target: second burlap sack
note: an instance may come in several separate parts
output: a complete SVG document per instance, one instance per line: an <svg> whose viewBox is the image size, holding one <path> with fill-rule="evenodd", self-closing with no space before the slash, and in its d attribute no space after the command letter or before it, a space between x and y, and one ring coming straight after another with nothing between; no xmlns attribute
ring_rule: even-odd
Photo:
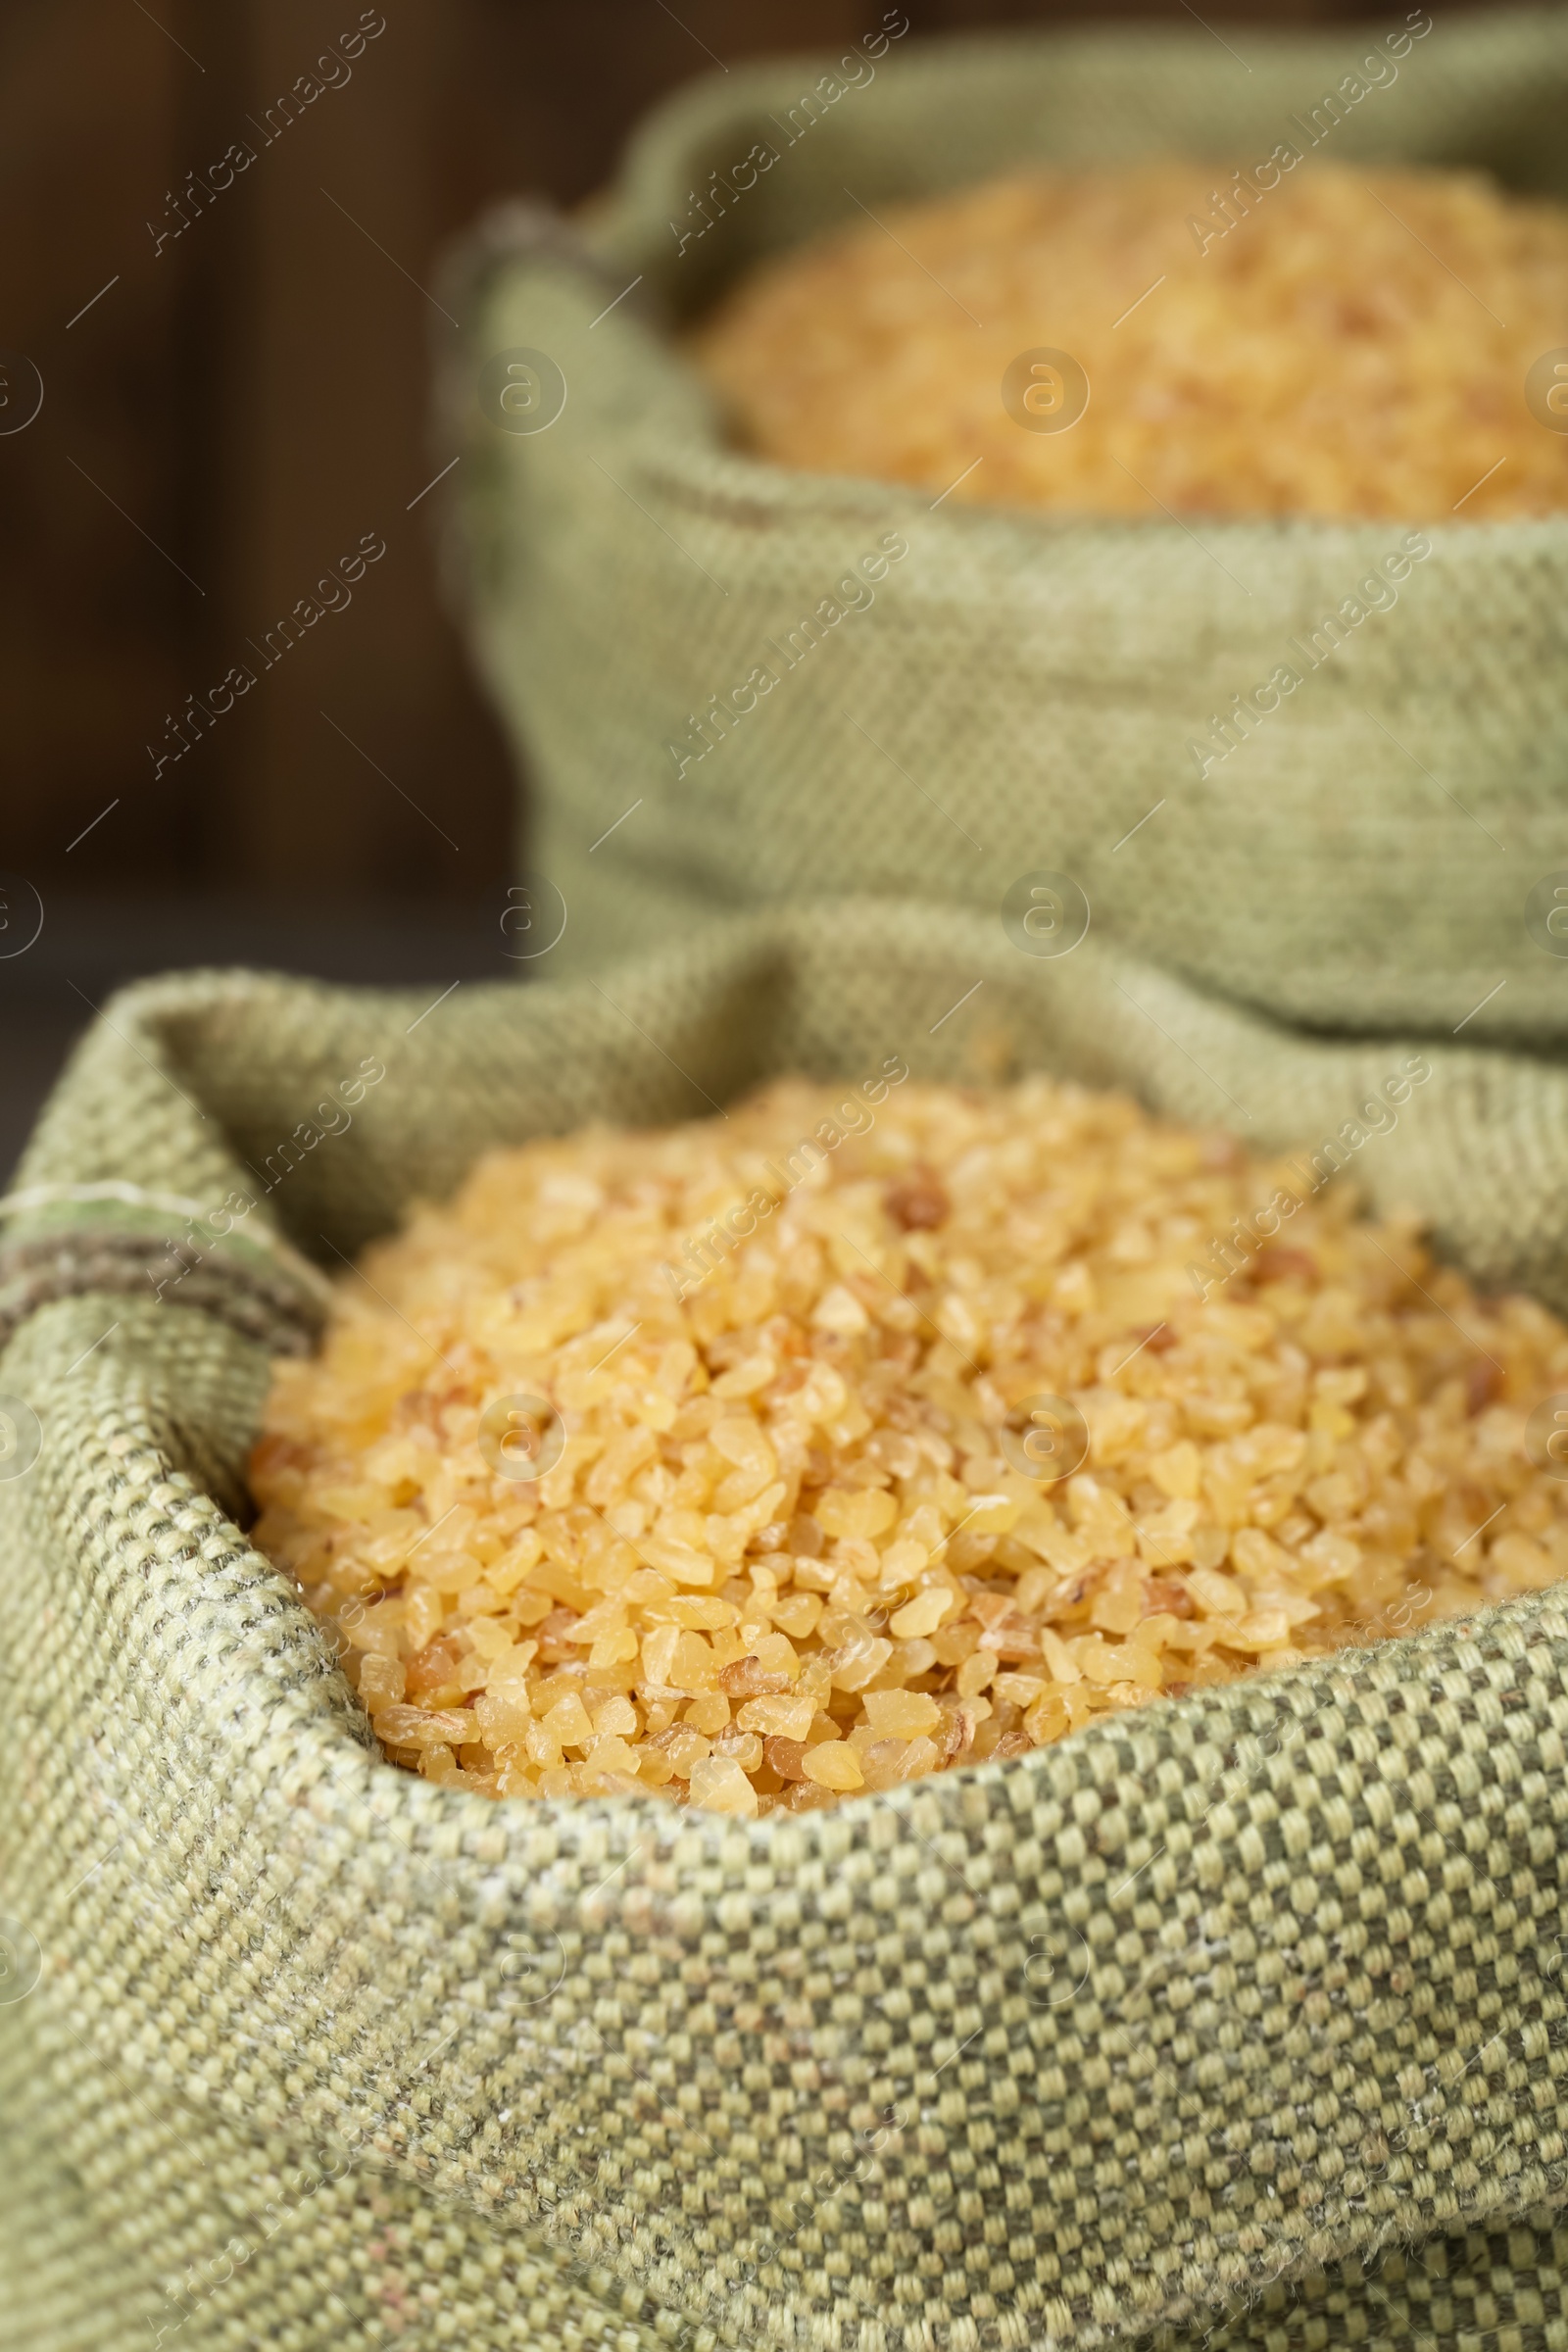
<svg viewBox="0 0 1568 2352"><path fill-rule="evenodd" d="M1300 37L1248 27L1241 60L1203 29L1011 36L927 45L872 21L852 54L714 74L657 112L633 143L617 182L580 232L518 210L495 218L462 264L463 355L447 378L459 571L473 646L533 782L527 858L567 921L556 963L580 967L678 933L697 912L858 891L996 909L1019 876L1045 867L1073 877L1103 933L1197 985L1311 1028L1423 1029L1552 1049L1564 1031L1564 972L1528 894L1568 860L1561 793L1568 766L1568 518L1469 523L1463 514L1387 521L1082 518L962 504L898 485L807 475L734 454L677 334L746 265L841 221L1020 164L1188 152L1213 159L1219 176L1270 148L1377 48L1397 76L1325 121L1324 157L1482 168L1537 192L1568 192L1568 152L1556 130L1568 85L1568 17L1554 9L1408 27L1401 9L1385 25ZM1282 709L1202 775L1189 746L1348 602L1365 612Z"/></svg>

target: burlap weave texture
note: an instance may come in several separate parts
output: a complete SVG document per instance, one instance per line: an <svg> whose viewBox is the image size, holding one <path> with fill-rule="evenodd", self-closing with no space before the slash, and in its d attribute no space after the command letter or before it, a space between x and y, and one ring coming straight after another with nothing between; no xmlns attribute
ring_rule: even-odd
<svg viewBox="0 0 1568 2352"><path fill-rule="evenodd" d="M1163 2346L1555 2345L1568 2339L1555 2223L1568 2158L1568 2004L1559 1971L1568 1837L1568 1610L1554 1592L1367 1653L1126 1715L1056 1747L794 1821L738 1824L637 1801L493 1805L384 1767L322 1638L233 1519L268 1368L261 1346L207 1311L110 1290L42 1304L5 1353L0 1388L37 1412L44 1447L28 1476L1 1483L0 1608L15 1680L4 1759L5 1903L40 1954L34 1988L0 2005L0 2097L15 2155L2 2291L39 2352L170 2340L184 2346L828 2346L860 2352L1153 2341ZM444 1004L225 974L146 984L120 999L64 1080L20 1176L29 1188L105 1182L216 1202L248 1188L339 1072L375 1055L387 1076L253 1211L332 1266L420 1195L444 1191L480 1147L586 1119L684 1117L779 1068L848 1072L896 1048L924 1075L974 1078L1036 1065L1129 1084L1189 1116L1208 1081L1118 999L1124 991L1249 1096L1260 1139L1327 1121L1388 1050L1289 1039L1094 945L1054 968L953 910L859 905L734 922L594 984L462 990ZM1421 1149L1364 1174L1392 1198L1421 1166L1469 1168L1564 1262L1563 1238L1521 1137L1564 1132L1560 1074L1460 1044L1432 1048ZM22 1232L92 1233L96 1206L34 1207ZM978 975L974 1007L929 1033Z"/></svg>

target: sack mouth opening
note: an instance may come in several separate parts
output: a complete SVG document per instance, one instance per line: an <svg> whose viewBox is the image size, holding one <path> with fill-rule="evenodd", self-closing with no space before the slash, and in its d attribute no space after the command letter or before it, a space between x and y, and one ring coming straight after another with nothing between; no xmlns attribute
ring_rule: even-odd
<svg viewBox="0 0 1568 2352"><path fill-rule="evenodd" d="M1184 510L1182 514L1035 507L1003 499L928 497L926 487L877 475L816 471L760 456L730 436L717 397L697 375L656 300L631 304L603 322L619 339L631 337L684 409L678 423L599 415L567 400L560 421L577 431L580 446L601 448L641 468L639 486L662 492L680 512L750 529L879 516L917 525L955 547L1006 533L1021 553L1033 548L1098 551L1120 541L1157 549L1198 565L1206 561L1193 538L1194 526L1235 553L1296 546L1356 561L1360 551L1381 554L1390 532L1415 528L1433 534L1435 554L1482 547L1568 564L1568 510L1527 515L1464 517L1454 513L1338 514ZM531 277L548 282L565 297L573 335L583 336L600 326L611 271L585 239L573 251L570 225L552 220L547 238L538 225L542 208L495 207L447 261L446 283L466 292L471 315L485 323L440 365L446 438L458 453L470 446L488 462L527 469L531 440L508 438L503 450L478 406L471 362L477 351L507 339L489 326L498 301L514 302ZM448 514L461 513L475 494L456 485L447 495Z"/></svg>
<svg viewBox="0 0 1568 2352"><path fill-rule="evenodd" d="M1246 1735L1254 1709L1271 1720L1298 1694L1336 1691L1353 1701L1397 1683L1405 1665L1419 1673L1476 1639L1491 1640L1541 1611L1541 1595L1494 1604L1477 1616L1303 1665L1294 1665L1087 1726L1054 1747L946 1771L899 1789L856 1795L821 1813L736 1823L649 1798L498 1799L429 1786L365 1752L358 1727L344 1721L344 1704L361 1713L346 1685L328 1690L321 1671L322 1630L272 1565L250 1551L250 1564L275 1582L288 1624L286 1647L311 1694L300 1732L328 1767L371 1764L378 1788L474 1831L500 1825L512 1843L547 1815L564 1844L579 1844L593 1826L611 1822L645 1826L661 1848L695 1835L704 1848L733 1851L741 1830L748 1849L770 1853L784 1840L801 1856L826 1854L921 1805L934 1803L943 1826L959 1827L975 1789L1003 1784L1024 1791L1050 1782L1057 1756L1102 1757L1107 1772L1133 1771L1136 1753L1160 1750L1162 1726L1179 1721L1185 1738L1210 1722L1231 1737ZM257 1138L287 1122L319 1082L319 1072L346 1058L343 1043L372 1017L371 1043L417 1031L425 1007L420 994L361 991L237 972L140 981L115 998L87 1045L122 1070L127 1054L157 1075L158 1058L179 1074L187 1145L210 1120L234 1144L238 1165L254 1169ZM144 1346L160 1307L142 1306L98 1357L108 1383L81 1434L113 1432L119 1454L145 1446L145 1416L126 1409L145 1388ZM505 983L479 984L469 995L475 1020L515 1013L499 1027L515 1041L526 1038L533 1016L566 1000L606 999L592 984L534 993ZM756 1004L779 991L801 943L791 944L789 922L740 957L728 974L729 1002ZM326 1264L344 1265L351 1252L340 1246L391 1228L419 1183L403 1165L400 1184L379 1191L374 1221L319 1229ZM739 1095L777 1070L764 1038L746 1066L726 1075L700 1060L697 1065L718 1094ZM272 1676L245 1668L239 1681L239 1719L260 1722L277 1693ZM145 1512L159 1542L179 1543L179 1525L155 1500L160 1469L148 1462ZM395 1124L358 1151L362 1168L411 1148L410 1130ZM308 1152L349 1152L348 1136L323 1132L285 1166L279 1185L309 1165ZM173 1466L211 1494L200 1447L174 1442ZM521 1140L521 1132L498 1116L494 1084L484 1105L492 1140ZM314 1070L304 1085L289 1050L307 1035L315 1037ZM268 1038L284 1042L262 1085L256 1065ZM191 1554L189 1600L199 1604L203 1589L200 1557ZM248 1550L232 1508L223 1533L237 1550ZM846 911L836 906L806 919L839 929ZM310 1216L288 1218L297 1239L310 1239ZM43 1306L34 1328L71 1309ZM178 1431L181 1411L169 1407L165 1428ZM81 1189L113 1190L115 1181L100 1178ZM684 1102L664 1116L690 1115ZM47 1158L50 1126L46 1116L42 1150ZM369 1078L360 1101L373 1100ZM892 909L873 910L885 925ZM97 1295L111 1312L119 1302Z"/></svg>
<svg viewBox="0 0 1568 2352"><path fill-rule="evenodd" d="M1230 169L1355 62L1380 29L1251 26L1245 85L1199 25L1141 26L1137 51L1113 28L1083 26L924 36L907 43L905 12L891 11L853 48L861 70L845 77L828 48L706 72L659 104L632 134L611 183L569 222L537 206L497 208L455 253L451 269L474 292L529 262L581 279L595 337L646 334L657 368L689 399L700 387L673 342L753 266L865 217L863 207L930 199L1030 164L1094 167L1158 154ZM1395 78L1336 126L1333 152L1353 162L1485 172L1517 194L1568 197L1554 123L1568 86L1568 48L1559 20L1535 10L1516 10L1405 35L1396 21L1386 30L1404 50ZM900 515L919 515L931 501L906 485L774 466L730 444L716 424L696 439L705 477L721 465L740 504L897 502ZM980 499L930 517L953 544L1004 523L1027 545L1060 546L1080 533L1131 533L1152 546L1180 539L1182 524L1166 516L1045 511ZM1359 518L1293 514L1243 516L1195 511L1189 519L1234 548L1297 537L1335 547L1366 526ZM1464 534L1459 542L1543 552L1568 547L1568 515L1473 520L1440 514L1403 519ZM737 187L735 163L771 143L775 164ZM965 109L990 126L982 143L964 129Z"/></svg>

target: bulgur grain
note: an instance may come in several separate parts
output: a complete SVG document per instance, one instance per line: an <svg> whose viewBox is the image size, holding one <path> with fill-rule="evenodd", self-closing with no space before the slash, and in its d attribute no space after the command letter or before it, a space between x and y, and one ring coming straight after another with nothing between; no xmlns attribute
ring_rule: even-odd
<svg viewBox="0 0 1568 2352"><path fill-rule="evenodd" d="M809 470L902 480L962 500L1105 513L1298 514L1449 518L1540 514L1568 506L1568 439L1529 412L1524 379L1536 361L1568 345L1568 210L1500 193L1480 173L1346 168L1311 158L1260 194L1228 230L1212 209L1213 168L1171 161L1109 171L1031 171L902 209L758 267L695 334L693 352L728 406L739 439L761 456ZM1001 380L1021 353L1063 350L1088 373L1089 408L1069 430L1026 431L1002 403Z"/></svg>
<svg viewBox="0 0 1568 2352"><path fill-rule="evenodd" d="M319 1358L279 1364L252 1467L261 1544L341 1634L349 1668L387 1753L436 1780L506 1795L654 1791L732 1813L794 1810L1054 1740L1100 1715L1446 1617L1568 1574L1568 1489L1530 1464L1522 1437L1529 1408L1568 1381L1568 1331L1529 1298L1483 1299L1430 1259L1409 1223L1366 1224L1337 1187L1301 1200L1274 1241L1218 1283L1209 1246L1300 1180L1218 1138L1160 1123L1125 1099L1034 1079L997 1093L897 1083L879 1103L792 1080L716 1120L649 1135L598 1130L487 1155L447 1207L425 1207L342 1283ZM1020 1472L1014 1439L1042 1395L1082 1413L1088 1458L1056 1484ZM563 1449L533 1481L481 1437L488 1413L519 1395L560 1415ZM910 1187L944 1214L906 1221Z"/></svg>

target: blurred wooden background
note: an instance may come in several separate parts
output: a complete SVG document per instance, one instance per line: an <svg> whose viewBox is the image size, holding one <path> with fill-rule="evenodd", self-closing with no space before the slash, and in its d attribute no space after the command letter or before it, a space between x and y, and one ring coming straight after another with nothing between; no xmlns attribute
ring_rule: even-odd
<svg viewBox="0 0 1568 2352"><path fill-rule="evenodd" d="M264 147L267 109L362 19L357 0L12 0L0 28L0 349L31 359L45 384L37 420L0 438L0 713L6 767L0 867L58 894L208 891L473 903L507 867L513 785L504 750L437 602L427 502L412 504L436 469L425 416L431 354L450 327L430 294L439 249L492 198L520 189L575 200L608 175L627 127L657 96L715 62L854 38L881 15L864 0L586 0L564 9L510 0L386 0L363 19L385 22L341 81ZM344 612L327 617L179 762L153 773L168 715L207 689L367 531L388 543ZM1089 15L1190 17L1182 0L1105 11L993 0L906 0L916 33ZM1205 1L1203 19L1306 22L1368 16L1345 0ZM258 159L173 236L180 191L241 138ZM26 371L11 362L9 416L25 403Z"/></svg>

